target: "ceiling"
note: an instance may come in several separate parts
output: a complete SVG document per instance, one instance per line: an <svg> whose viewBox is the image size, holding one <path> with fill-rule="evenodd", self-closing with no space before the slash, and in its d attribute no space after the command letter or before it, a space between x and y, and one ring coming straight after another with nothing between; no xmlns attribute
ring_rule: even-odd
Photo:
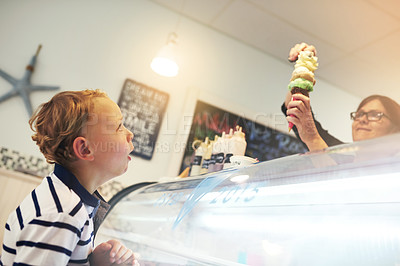
<svg viewBox="0 0 400 266"><path fill-rule="evenodd" d="M315 73L317 81L320 79L330 83L356 96L363 97L373 94L381 94L389 96L400 102L400 87L397 83L400 78L400 0L395 0L152 0L152 1L231 37L287 63L288 52L293 45L302 41L314 45L317 49L319 68Z"/></svg>

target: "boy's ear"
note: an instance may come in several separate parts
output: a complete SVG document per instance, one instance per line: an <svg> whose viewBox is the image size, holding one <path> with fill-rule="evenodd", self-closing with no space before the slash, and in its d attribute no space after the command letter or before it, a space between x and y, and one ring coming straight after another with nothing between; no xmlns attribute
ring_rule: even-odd
<svg viewBox="0 0 400 266"><path fill-rule="evenodd" d="M91 151L91 150L88 145L87 140L83 137L76 137L73 143L73 148L75 155L78 159L92 161L94 158L93 154Z"/></svg>

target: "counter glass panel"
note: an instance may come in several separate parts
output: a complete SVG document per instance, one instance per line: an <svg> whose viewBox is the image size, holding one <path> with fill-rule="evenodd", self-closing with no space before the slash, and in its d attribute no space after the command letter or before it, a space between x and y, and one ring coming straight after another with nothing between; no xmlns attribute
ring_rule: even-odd
<svg viewBox="0 0 400 266"><path fill-rule="evenodd" d="M328 266L347 265L400 265L400 135L396 134L387 137L332 147L320 152L293 155L236 169L231 169L200 176L147 185L128 193L115 203L96 235L96 244L111 239L118 239L137 254L141 265L320 265Z"/></svg>

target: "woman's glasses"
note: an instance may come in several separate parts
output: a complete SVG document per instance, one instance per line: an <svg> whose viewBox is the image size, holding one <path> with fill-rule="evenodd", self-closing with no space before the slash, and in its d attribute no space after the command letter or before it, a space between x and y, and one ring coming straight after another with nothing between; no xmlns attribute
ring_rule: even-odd
<svg viewBox="0 0 400 266"><path fill-rule="evenodd" d="M351 111L350 116L352 120L357 120L361 119L365 114L366 116L368 121L377 121L381 120L383 116L387 116L382 112L375 111L365 112L360 111L358 112L352 112Z"/></svg>

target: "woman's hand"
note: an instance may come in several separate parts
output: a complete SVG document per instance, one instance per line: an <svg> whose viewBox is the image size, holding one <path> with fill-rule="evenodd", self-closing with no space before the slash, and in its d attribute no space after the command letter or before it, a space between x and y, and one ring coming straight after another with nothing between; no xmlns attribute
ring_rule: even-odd
<svg viewBox="0 0 400 266"><path fill-rule="evenodd" d="M291 101L287 104L287 121L293 123L296 127L298 131L300 137L302 141L306 144L310 151L320 150L328 147L319 134L316 128L314 120L312 116L311 108L310 103L310 98L304 95L300 94L294 94Z"/></svg>
<svg viewBox="0 0 400 266"><path fill-rule="evenodd" d="M121 265L139 265L135 259L133 251L125 247L122 243L117 240L109 240L98 245L92 253L90 257L90 265L100 266Z"/></svg>
<svg viewBox="0 0 400 266"><path fill-rule="evenodd" d="M301 51L310 51L314 53L314 56L316 56L317 52L315 47L312 45L307 45L309 44L302 42L304 43L297 44L290 50L288 60L291 62L293 62L297 60L298 56Z"/></svg>

